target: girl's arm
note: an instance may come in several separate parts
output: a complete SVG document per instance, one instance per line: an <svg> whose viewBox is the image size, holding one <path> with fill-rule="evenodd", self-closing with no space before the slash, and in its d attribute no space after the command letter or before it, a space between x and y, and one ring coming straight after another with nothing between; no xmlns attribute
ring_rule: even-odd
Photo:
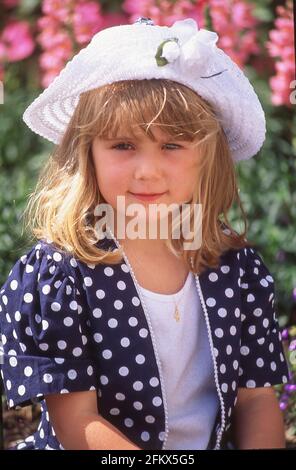
<svg viewBox="0 0 296 470"><path fill-rule="evenodd" d="M57 438L64 448L66 450L142 450L134 444L122 433L110 423L98 414L97 395L97 391L84 391L61 394L52 394L45 396L47 406L49 414L50 421L55 431Z"/></svg>
<svg viewBox="0 0 296 470"><path fill-rule="evenodd" d="M283 417L282 413L280 409L276 395L272 387L260 387L252 389L246 388L239 388L237 403L234 409L233 422L234 443L236 448L241 449L285 448L285 437Z"/></svg>

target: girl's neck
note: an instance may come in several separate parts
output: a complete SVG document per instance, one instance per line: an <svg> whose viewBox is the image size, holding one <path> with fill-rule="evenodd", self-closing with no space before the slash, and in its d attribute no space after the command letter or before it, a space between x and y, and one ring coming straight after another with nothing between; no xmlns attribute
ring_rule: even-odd
<svg viewBox="0 0 296 470"><path fill-rule="evenodd" d="M138 238L132 239L126 234L122 237L120 233L117 231L116 224L114 227L114 231L112 230L113 235L115 236L117 240L124 249L131 250L136 253L144 253L148 255L154 256L167 255L170 253L166 245L166 239L158 237L159 238L150 238L147 232L145 238Z"/></svg>

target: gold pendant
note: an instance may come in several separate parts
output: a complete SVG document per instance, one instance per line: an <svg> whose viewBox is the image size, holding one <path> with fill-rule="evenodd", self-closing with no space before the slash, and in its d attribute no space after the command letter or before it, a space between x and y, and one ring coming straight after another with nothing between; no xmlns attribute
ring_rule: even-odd
<svg viewBox="0 0 296 470"><path fill-rule="evenodd" d="M175 309L175 312L174 317L176 321L179 321L180 320L180 316L179 311L177 306Z"/></svg>

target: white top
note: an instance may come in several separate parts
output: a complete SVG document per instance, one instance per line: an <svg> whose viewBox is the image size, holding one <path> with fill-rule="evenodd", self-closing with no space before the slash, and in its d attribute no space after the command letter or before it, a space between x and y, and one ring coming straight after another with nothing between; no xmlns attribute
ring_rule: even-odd
<svg viewBox="0 0 296 470"><path fill-rule="evenodd" d="M182 289L175 294L169 295L157 293L140 287L151 321L163 370L168 411L168 426L169 430L166 450L193 450L206 449L218 410L219 400L215 383L213 365L205 320L195 282L195 275L190 271ZM180 320L176 321L174 317L175 303L179 306Z"/></svg>

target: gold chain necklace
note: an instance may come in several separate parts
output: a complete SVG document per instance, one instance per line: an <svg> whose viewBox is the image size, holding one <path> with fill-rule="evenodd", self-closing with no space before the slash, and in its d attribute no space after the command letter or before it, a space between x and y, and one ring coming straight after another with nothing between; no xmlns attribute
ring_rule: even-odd
<svg viewBox="0 0 296 470"><path fill-rule="evenodd" d="M175 294L173 294L173 299L175 305L174 310L173 318L174 318L176 322L179 322L181 318L180 313L179 306L184 295L186 281L187 281L189 273L187 273L187 276L184 284L181 290L183 290L180 300L176 303L174 297ZM137 261L138 266L142 269L143 264L139 262ZM139 287L141 287L140 285Z"/></svg>
<svg viewBox="0 0 296 470"><path fill-rule="evenodd" d="M180 320L180 314L178 306L180 305L181 301L183 298L185 289L185 285L188 277L188 274L187 277L183 286L183 292L180 299L178 303L175 302L175 300L174 299L175 306L174 318L178 323Z"/></svg>

